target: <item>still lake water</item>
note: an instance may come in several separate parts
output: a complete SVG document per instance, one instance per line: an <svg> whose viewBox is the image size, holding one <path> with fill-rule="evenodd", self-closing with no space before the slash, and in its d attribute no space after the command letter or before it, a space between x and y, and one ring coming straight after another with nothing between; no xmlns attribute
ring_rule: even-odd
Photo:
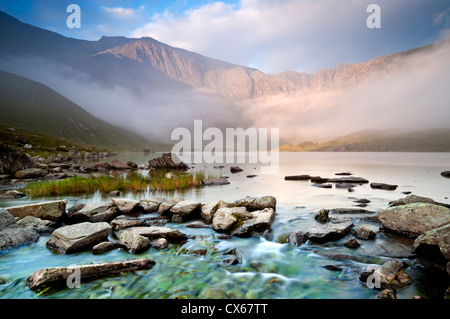
<svg viewBox="0 0 450 319"><path fill-rule="evenodd" d="M293 230L305 231L317 223L312 216L322 208L349 208L356 205L355 200L365 198L371 201L365 209L375 211L386 208L390 201L406 196L402 192L428 197L440 202L450 203L450 180L440 176L440 171L450 170L450 153L280 153L279 170L273 174L260 174L260 166L256 164L238 164L244 171L237 174L230 174L228 163L220 169L210 165L196 164L194 169L229 177L230 185L204 187L180 192L162 193L146 192L138 194L122 194L122 197L140 199L158 196L175 197L202 202L232 201L248 196L273 195L277 200L277 215L271 232L262 237L238 238L218 240L211 229L197 229L187 228L182 224L168 223L168 227L178 228L185 233L197 236L183 245L177 245L162 251L151 250L134 256L122 250L115 250L102 255L94 255L90 252L83 252L71 255L54 254L44 246L50 235L42 235L37 243L0 255L0 275L7 283L0 286L0 298L246 298L374 298L378 291L364 286L358 279L358 273L363 266L373 263L382 263L393 258L403 258L412 266L406 270L416 282L412 285L397 292L398 298L410 298L416 294L431 298L442 297L446 287L442 287L439 281L427 276L406 257L411 255L411 241L380 232L375 241L358 240L362 246L355 250L342 246L352 235L328 245L317 245L308 243L298 248L286 243L286 236ZM38 294L26 288L26 278L36 270L42 268L123 260L133 258L153 258L157 263L151 270L131 273L121 277L108 278L82 283L80 288L66 289ZM396 191L374 190L367 184L355 186L354 192L336 188L326 189L312 187L310 181L285 181L284 176L307 174L312 176L335 177L335 173L347 171L371 181L399 185ZM161 154L127 153L114 157L123 161L131 160L139 164L145 163L150 159ZM68 208L77 203L109 201L105 196L98 194L78 197L62 197L68 199ZM222 261L230 256L223 253L236 247L242 256L241 264L231 266L225 265ZM380 225L360 219L371 215L351 215L355 227L364 226L377 231ZM3 207L58 198L27 198L0 202ZM207 248L206 256L193 255L188 252L200 248ZM339 265L342 271L332 271L324 268L325 265ZM337 256L335 254L350 256L351 260ZM3 185L2 190L11 189L9 185ZM257 174L255 178L246 178L251 174ZM107 158L108 163L115 158Z"/></svg>

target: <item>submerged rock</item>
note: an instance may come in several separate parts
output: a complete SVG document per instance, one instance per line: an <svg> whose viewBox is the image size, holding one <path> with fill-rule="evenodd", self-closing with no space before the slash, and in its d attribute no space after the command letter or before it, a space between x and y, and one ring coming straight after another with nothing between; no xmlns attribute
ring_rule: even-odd
<svg viewBox="0 0 450 319"><path fill-rule="evenodd" d="M307 241L306 234L300 231L294 231L289 235L288 240L288 242L296 246L300 246Z"/></svg>
<svg viewBox="0 0 450 319"><path fill-rule="evenodd" d="M77 270L80 276L79 280L82 282L99 278L123 274L127 272L142 270L146 270L152 268L155 263L152 259L139 259L137 260L132 260L86 265L40 269L35 272L27 278L27 284L30 289L35 290L48 286L61 285L68 284L69 277L73 276L74 272Z"/></svg>
<svg viewBox="0 0 450 319"><path fill-rule="evenodd" d="M212 186L227 185L231 183L225 178L214 178L212 179L204 179L202 182L203 185L208 186Z"/></svg>
<svg viewBox="0 0 450 319"><path fill-rule="evenodd" d="M165 168L172 169L176 169L185 170L189 168L189 166L178 159L175 154L168 153L164 153L161 157L149 160L148 162L150 168L159 169Z"/></svg>
<svg viewBox="0 0 450 319"><path fill-rule="evenodd" d="M368 239L372 240L375 239L376 235L377 234L373 231L364 227L359 227L353 232L353 236L354 236L359 239L370 240Z"/></svg>
<svg viewBox="0 0 450 319"><path fill-rule="evenodd" d="M384 228L388 230L396 233L414 238L430 230L446 225L450 223L450 209L445 207L431 204L413 203L413 204L391 207L380 212L378 217Z"/></svg>
<svg viewBox="0 0 450 319"><path fill-rule="evenodd" d="M290 176L285 176L284 179L286 180L297 181L299 180L304 181L312 179L310 175L292 175Z"/></svg>
<svg viewBox="0 0 450 319"><path fill-rule="evenodd" d="M11 214L16 217L22 218L28 216L32 216L43 219L47 220L56 221L60 221L64 218L67 200L58 200L56 201L42 202L40 203L24 205L11 207L7 207L6 210Z"/></svg>
<svg viewBox="0 0 450 319"><path fill-rule="evenodd" d="M309 229L306 234L306 237L312 241L318 243L324 243L330 241L336 240L342 238L349 233L353 225L351 219L347 217L331 217L329 222L320 225Z"/></svg>
<svg viewBox="0 0 450 319"><path fill-rule="evenodd" d="M148 226L148 222L144 219L136 218L120 218L123 216L118 216L120 217L116 218L110 222L110 224L114 230L119 230L127 228L142 226Z"/></svg>
<svg viewBox="0 0 450 319"><path fill-rule="evenodd" d="M370 183L370 187L374 189L391 190L396 190L398 186L398 185L387 184L383 183Z"/></svg>
<svg viewBox="0 0 450 319"><path fill-rule="evenodd" d="M35 242L39 239L39 235L37 231L32 228L23 226L18 224L13 216L4 209L0 207L0 252L7 250L12 249Z"/></svg>
<svg viewBox="0 0 450 319"><path fill-rule="evenodd" d="M325 182L336 183L345 183L364 184L368 183L370 182L366 179L361 177L351 176L345 176L347 177L333 178L327 178L326 177Z"/></svg>
<svg viewBox="0 0 450 319"><path fill-rule="evenodd" d="M352 249L360 247L360 245L358 241L354 238L351 238L351 239L347 241L344 245L344 246L348 248L352 248Z"/></svg>
<svg viewBox="0 0 450 319"><path fill-rule="evenodd" d="M237 166L231 166L230 168L230 172L234 174L237 173L242 172L243 170L243 169Z"/></svg>
<svg viewBox="0 0 450 319"><path fill-rule="evenodd" d="M24 197L27 195L25 193L14 190L10 190L0 195L0 199L14 199Z"/></svg>
<svg viewBox="0 0 450 319"><path fill-rule="evenodd" d="M324 184L314 183L316 184L311 184L312 187L323 188L327 189L331 189L332 188L332 184Z"/></svg>
<svg viewBox="0 0 450 319"><path fill-rule="evenodd" d="M450 178L450 171L442 171L440 175L447 178Z"/></svg>
<svg viewBox="0 0 450 319"><path fill-rule="evenodd" d="M105 222L101 222L95 223L86 222L62 227L55 230L45 245L50 249L55 249L61 252L68 254L80 251L89 248L91 248L98 243L105 241L111 232L111 226Z"/></svg>

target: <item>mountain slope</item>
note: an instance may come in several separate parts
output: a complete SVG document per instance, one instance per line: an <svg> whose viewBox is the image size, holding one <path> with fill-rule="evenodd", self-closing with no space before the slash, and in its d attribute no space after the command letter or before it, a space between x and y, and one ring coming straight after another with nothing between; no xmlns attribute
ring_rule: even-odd
<svg viewBox="0 0 450 319"><path fill-rule="evenodd" d="M0 71L0 123L6 125L15 127L64 139L68 141L113 150L142 150L146 148L155 148L163 146L152 143L137 135L109 124L96 118L77 105L51 89L41 84L17 75Z"/></svg>
<svg viewBox="0 0 450 319"><path fill-rule="evenodd" d="M287 144L280 146L279 151L284 152L298 152L311 151L334 152L450 152L450 129L431 129L405 133L391 133L378 130L366 130L353 133L324 143L315 143L307 142L295 145Z"/></svg>

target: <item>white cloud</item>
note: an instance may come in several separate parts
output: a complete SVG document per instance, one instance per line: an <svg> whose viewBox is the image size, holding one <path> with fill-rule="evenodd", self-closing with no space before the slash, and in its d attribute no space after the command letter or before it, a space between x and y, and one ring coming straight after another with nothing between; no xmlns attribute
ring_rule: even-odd
<svg viewBox="0 0 450 319"><path fill-rule="evenodd" d="M144 9L142 5L141 8L137 10L131 8L113 7L112 8L106 7L102 7L102 10L107 13L110 17L117 19L129 19L134 18L138 11Z"/></svg>

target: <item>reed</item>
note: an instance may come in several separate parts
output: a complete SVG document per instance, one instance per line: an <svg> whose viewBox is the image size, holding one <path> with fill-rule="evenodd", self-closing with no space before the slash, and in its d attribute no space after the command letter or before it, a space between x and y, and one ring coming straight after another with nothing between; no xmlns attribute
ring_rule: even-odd
<svg viewBox="0 0 450 319"><path fill-rule="evenodd" d="M87 194L91 194L97 192L107 193L113 191L130 192L141 192L149 189L152 191L169 191L185 189L202 186L200 185L205 178L205 173L201 171L193 173L175 172L168 176L165 171L157 171L145 176L131 172L123 176L116 177L107 175L84 177L77 176L57 181L42 181L29 183L23 190L33 197L57 196Z"/></svg>

